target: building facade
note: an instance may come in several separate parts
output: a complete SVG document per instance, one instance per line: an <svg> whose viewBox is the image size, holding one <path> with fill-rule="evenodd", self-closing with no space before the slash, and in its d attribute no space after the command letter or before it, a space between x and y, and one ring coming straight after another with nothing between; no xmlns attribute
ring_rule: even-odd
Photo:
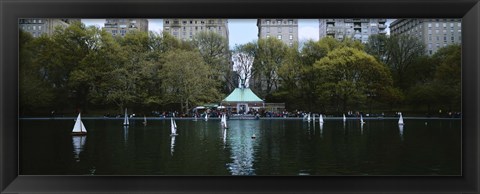
<svg viewBox="0 0 480 194"><path fill-rule="evenodd" d="M294 42L298 42L298 19L257 19L258 35L258 39L265 38L274 37L282 41L289 46L293 46Z"/></svg>
<svg viewBox="0 0 480 194"><path fill-rule="evenodd" d="M211 18L197 19L187 19L172 18L168 19L163 19L163 32L166 32L183 41L192 40L195 36L197 34L201 32L213 32L218 34L225 38L228 42L229 31L228 30L228 19L215 19Z"/></svg>
<svg viewBox="0 0 480 194"><path fill-rule="evenodd" d="M394 21L390 24L390 33L392 36L406 34L411 35L417 37L425 44L426 48L427 54L431 55L435 53L439 48L444 47L451 44L461 44L461 19L449 19L444 18L440 19L398 19Z"/></svg>
<svg viewBox="0 0 480 194"><path fill-rule="evenodd" d="M129 32L137 30L139 31L148 32L148 20L146 19L106 19L103 30L104 29L110 33L114 36L124 36Z"/></svg>
<svg viewBox="0 0 480 194"><path fill-rule="evenodd" d="M338 40L342 40L348 38L361 41L362 43L366 43L370 35L379 34L387 34L386 30L387 26L386 24L387 20L379 18L380 19L362 19L357 18L353 19L319 19L319 38L321 39L325 37L332 37Z"/></svg>
<svg viewBox="0 0 480 194"><path fill-rule="evenodd" d="M19 19L19 28L26 32L30 33L34 37L38 37L43 34L52 35L56 28L59 27L65 28L75 21L80 22L80 19L71 19L63 18L59 19L39 18L26 18L24 19Z"/></svg>

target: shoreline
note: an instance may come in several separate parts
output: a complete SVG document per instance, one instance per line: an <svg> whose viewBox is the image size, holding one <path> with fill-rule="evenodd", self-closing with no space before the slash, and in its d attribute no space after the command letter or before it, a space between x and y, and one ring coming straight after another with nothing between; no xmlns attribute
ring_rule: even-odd
<svg viewBox="0 0 480 194"><path fill-rule="evenodd" d="M281 117L260 117L259 119L247 118L239 118L231 117L227 120L303 120L303 117L289 117L285 118ZM78 117L19 117L18 120L73 120ZM462 118L435 117L403 117L403 119L412 120L462 120ZM82 117L82 120L124 120L123 117L116 118L108 117ZM364 120L398 120L400 117L363 117ZM161 118L163 117L145 117L149 120L170 120L171 117ZM344 117L324 117L323 119L328 121L329 120L342 120ZM193 120L196 118L190 117L176 117L175 120ZM361 117L346 117L347 121L354 120L359 120ZM134 117L129 120L143 120L143 117ZM220 118L210 118L207 120L220 120ZM202 118L197 118L198 121L206 121Z"/></svg>

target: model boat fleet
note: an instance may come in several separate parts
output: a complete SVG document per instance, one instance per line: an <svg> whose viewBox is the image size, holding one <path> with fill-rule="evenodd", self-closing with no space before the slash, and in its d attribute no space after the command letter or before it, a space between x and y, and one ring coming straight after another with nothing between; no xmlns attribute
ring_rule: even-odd
<svg viewBox="0 0 480 194"><path fill-rule="evenodd" d="M83 136L87 134L87 130L83 123L81 119L81 113L79 113L75 122L74 126L72 130L72 136ZM178 134L177 133L177 125L173 116L171 119L170 125L171 135L170 133L171 139L171 153L173 156L175 138ZM227 117L225 113L220 116L220 124L223 129L224 133L224 142L226 137L226 131L228 128L227 121ZM404 122L402 113L399 113L399 118L398 122L399 128L401 133L403 133ZM303 120L309 122L316 122L315 114L311 118L311 114L305 114ZM123 124L125 128L130 125L128 116L127 109L125 109L125 114ZM319 121L321 128L324 122L323 116L321 113L318 118L318 123ZM362 129L365 123L362 115L360 115L360 121ZM344 123L348 120L347 119L344 113L342 119ZM147 124L147 120L145 116L144 117L143 125L146 126ZM255 140L256 136L254 132L251 137L251 138ZM208 116L209 115L205 114L205 121L208 121ZM194 121L198 121L196 115Z"/></svg>

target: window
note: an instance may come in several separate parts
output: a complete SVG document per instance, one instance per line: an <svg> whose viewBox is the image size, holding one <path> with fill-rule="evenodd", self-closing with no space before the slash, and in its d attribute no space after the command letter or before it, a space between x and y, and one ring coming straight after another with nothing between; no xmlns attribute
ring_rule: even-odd
<svg viewBox="0 0 480 194"><path fill-rule="evenodd" d="M281 27L277 27L278 34L279 33L283 32L282 31L282 28Z"/></svg>
<svg viewBox="0 0 480 194"><path fill-rule="evenodd" d="M33 30L36 30L36 26L33 26Z"/></svg>
<svg viewBox="0 0 480 194"><path fill-rule="evenodd" d="M437 29L439 27L439 23L436 23L435 26Z"/></svg>
<svg viewBox="0 0 480 194"><path fill-rule="evenodd" d="M430 34L432 34L432 30L429 29L428 32L428 34L432 35Z"/></svg>
<svg viewBox="0 0 480 194"><path fill-rule="evenodd" d="M454 23L450 23L450 27L452 27L453 29Z"/></svg>
<svg viewBox="0 0 480 194"><path fill-rule="evenodd" d="M166 20L165 23L168 24L171 22L168 20Z"/></svg>
<svg viewBox="0 0 480 194"><path fill-rule="evenodd" d="M443 27L446 28L447 24L445 23L443 23Z"/></svg>
<svg viewBox="0 0 480 194"><path fill-rule="evenodd" d="M278 35L277 37L280 41L282 39L282 35Z"/></svg>
<svg viewBox="0 0 480 194"><path fill-rule="evenodd" d="M432 36L429 36L428 40L431 41L432 40Z"/></svg>
<svg viewBox="0 0 480 194"><path fill-rule="evenodd" d="M289 27L289 32L292 33L293 31L293 27Z"/></svg>
<svg viewBox="0 0 480 194"><path fill-rule="evenodd" d="M428 45L429 50L430 49L432 48L432 44L430 42Z"/></svg>
<svg viewBox="0 0 480 194"><path fill-rule="evenodd" d="M294 24L293 23L293 20L289 20L288 23L290 25Z"/></svg>
<svg viewBox="0 0 480 194"><path fill-rule="evenodd" d="M36 23L36 19L35 20L34 18L33 23Z"/></svg>
<svg viewBox="0 0 480 194"><path fill-rule="evenodd" d="M439 34L439 30L435 30L435 33L438 34Z"/></svg>
<svg viewBox="0 0 480 194"><path fill-rule="evenodd" d="M451 36L451 41L454 41L454 36Z"/></svg>
<svg viewBox="0 0 480 194"><path fill-rule="evenodd" d="M292 40L293 40L293 35L289 35L289 39Z"/></svg>
<svg viewBox="0 0 480 194"><path fill-rule="evenodd" d="M266 32L269 33L270 33L270 27L266 27Z"/></svg>
<svg viewBox="0 0 480 194"><path fill-rule="evenodd" d="M40 19L39 18L38 23L42 23L42 20Z"/></svg>
<svg viewBox="0 0 480 194"><path fill-rule="evenodd" d="M187 21L182 21L183 24L187 24Z"/></svg>
<svg viewBox="0 0 480 194"><path fill-rule="evenodd" d="M432 24L430 23L428 23L428 27L431 28L432 26Z"/></svg>
<svg viewBox="0 0 480 194"><path fill-rule="evenodd" d="M270 25L270 20L266 20L266 24L269 25Z"/></svg>
<svg viewBox="0 0 480 194"><path fill-rule="evenodd" d="M188 22L191 24L193 24L193 21L191 20Z"/></svg>
<svg viewBox="0 0 480 194"><path fill-rule="evenodd" d="M270 38L269 34L268 36L267 34L266 38Z"/></svg>
<svg viewBox="0 0 480 194"><path fill-rule="evenodd" d="M440 37L438 36L436 36L436 40L439 41L440 39Z"/></svg>

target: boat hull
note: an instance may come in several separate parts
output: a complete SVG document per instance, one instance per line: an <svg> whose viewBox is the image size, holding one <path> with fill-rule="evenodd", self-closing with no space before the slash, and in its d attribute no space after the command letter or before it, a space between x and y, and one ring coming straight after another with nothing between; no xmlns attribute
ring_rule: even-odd
<svg viewBox="0 0 480 194"><path fill-rule="evenodd" d="M71 135L76 136L80 136L87 135L87 132L72 132Z"/></svg>

